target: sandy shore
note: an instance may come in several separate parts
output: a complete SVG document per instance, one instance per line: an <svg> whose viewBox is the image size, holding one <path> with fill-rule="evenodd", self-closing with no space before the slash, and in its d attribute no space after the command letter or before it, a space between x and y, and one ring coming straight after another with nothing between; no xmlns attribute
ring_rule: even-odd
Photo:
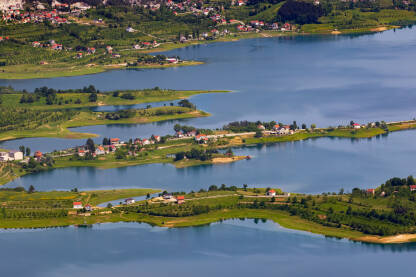
<svg viewBox="0 0 416 277"><path fill-rule="evenodd" d="M241 160L246 159L246 156L235 156L233 157L228 157L218 158L214 158L212 159L212 163L217 164L228 163Z"/></svg>
<svg viewBox="0 0 416 277"><path fill-rule="evenodd" d="M416 234L399 234L401 235L383 237L375 236L366 236L355 239L358 241L373 243L390 244L406 243L416 241Z"/></svg>

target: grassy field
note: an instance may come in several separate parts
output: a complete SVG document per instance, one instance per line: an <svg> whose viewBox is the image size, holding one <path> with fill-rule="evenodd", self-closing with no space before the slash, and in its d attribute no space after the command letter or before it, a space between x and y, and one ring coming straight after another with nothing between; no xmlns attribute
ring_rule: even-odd
<svg viewBox="0 0 416 277"><path fill-rule="evenodd" d="M39 100L32 103L19 103L23 93L18 92L14 93L0 94L1 102L0 107L10 107L25 108L45 110L56 110L76 108L82 108L113 105L130 105L155 102L174 101L174 100L185 99L196 95L208 93L227 93L230 91L220 90L180 90L158 89L145 89L141 90L118 90L119 96L114 96L112 91L98 93L96 102L88 102L89 93L72 93L68 92L62 93L56 93L56 97L61 101L61 105L56 104L48 105L46 103L46 97L41 97ZM132 95L134 99L126 99L121 97L122 95L127 93ZM77 104L75 101L79 99L81 103Z"/></svg>
<svg viewBox="0 0 416 277"><path fill-rule="evenodd" d="M205 112L182 107L172 107L168 106L164 107L150 108L145 111L150 113L154 113L160 110L171 110L172 114L142 116L138 115L131 118L116 120L105 119L105 113L101 112L89 112L85 111L79 112L76 116L69 120L64 122L57 122L40 126L35 131L30 129L22 130L16 130L1 132L0 135L0 140L8 140L20 138L35 137L51 137L73 139L78 139L95 137L99 136L95 134L72 132L68 128L94 125L117 124L138 124L169 120L200 117L209 116L209 114Z"/></svg>

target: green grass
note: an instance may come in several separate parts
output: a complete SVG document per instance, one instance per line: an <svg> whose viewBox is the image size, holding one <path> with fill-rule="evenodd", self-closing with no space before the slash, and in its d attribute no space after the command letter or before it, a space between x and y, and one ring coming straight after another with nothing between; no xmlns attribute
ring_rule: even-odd
<svg viewBox="0 0 416 277"><path fill-rule="evenodd" d="M112 91L99 93L98 98L96 102L88 102L89 93L57 93L57 99L62 99L62 105L55 104L51 105L47 105L44 97L39 100L32 103L19 103L22 93L1 94L0 97L2 100L0 107L12 107L36 109L49 110L56 110L70 108L78 108L102 106L113 105L130 105L155 102L172 101L174 100L185 99L196 95L208 93L226 93L231 91L219 90L179 90L157 89L146 89L142 90L119 90L120 96L126 93L131 93L134 97L134 99L124 99L120 97L114 97ZM77 99L81 100L81 104L74 104ZM68 104L64 103L68 100Z"/></svg>

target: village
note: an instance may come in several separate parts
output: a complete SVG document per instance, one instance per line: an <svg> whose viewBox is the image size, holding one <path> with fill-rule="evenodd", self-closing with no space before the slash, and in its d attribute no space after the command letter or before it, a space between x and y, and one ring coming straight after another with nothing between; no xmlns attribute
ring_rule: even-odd
<svg viewBox="0 0 416 277"><path fill-rule="evenodd" d="M40 162L44 161L45 157L57 158L62 157L75 156L82 159L93 159L102 156L117 153L117 150L124 150L123 154L118 156L122 159L129 156L134 157L138 155L138 153L145 152L151 149L166 148L164 144L170 141L192 140L192 144L199 145L208 146L208 144L215 144L218 140L223 138L244 137L258 137L289 136L307 131L307 125L297 126L296 122L290 125L280 123L278 124L273 124L274 120L271 125L268 123L258 123L256 126L256 131L247 130L235 131L228 130L230 126L225 126L226 129L216 131L199 129L189 126L174 125L175 132L173 136L171 135L162 136L158 135L153 135L149 138L137 138L124 141L119 138L103 138L102 144L95 144L90 138L85 145L77 146L51 153L43 153L40 151L35 151L33 157L35 161ZM0 162L17 161L21 163L28 163L30 158L30 149L21 146L20 151L16 150L5 152L0 152ZM387 124L384 122L373 122L366 124L361 124L351 121L349 126L339 126L340 129L350 129L355 130L373 128L386 128ZM311 128L316 131L325 130L317 128L312 123ZM237 124L251 124L248 122L237 122ZM402 122L391 122L390 124L399 124ZM148 148L153 145L157 147ZM266 129L265 125L269 126Z"/></svg>

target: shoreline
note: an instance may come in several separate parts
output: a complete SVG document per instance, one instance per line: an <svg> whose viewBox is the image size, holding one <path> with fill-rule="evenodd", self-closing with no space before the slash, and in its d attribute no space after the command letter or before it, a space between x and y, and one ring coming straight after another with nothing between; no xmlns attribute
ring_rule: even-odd
<svg viewBox="0 0 416 277"><path fill-rule="evenodd" d="M403 244L416 242L416 234L403 233L391 236L387 236L367 235L358 231L338 229L333 227L329 227L305 220L297 216L293 216L286 212L278 211L247 209L232 210L225 210L206 213L197 216L181 217L173 217L153 216L139 213L136 216L131 214L104 213L94 216L69 216L63 220L56 219L47 224L41 220L6 220L9 222L0 222L0 230L19 230L36 229L55 228L73 226L83 226L94 225L104 223L143 223L162 228L172 229L173 228L188 228L204 226L208 226L211 224L234 219L263 219L272 221L281 227L289 230L305 232L329 238L344 239L354 242L366 243L383 245L392 244ZM98 207L99 203L94 206L101 211L107 209L103 207ZM130 197L144 196L144 193L138 193ZM154 192L159 192L162 190L151 190ZM111 199L102 203L118 199ZM30 226L26 225L30 221Z"/></svg>
<svg viewBox="0 0 416 277"><path fill-rule="evenodd" d="M176 49L185 48L190 46L203 45L214 43L234 42L247 39L282 37L297 36L305 36L322 35L326 36L359 35L364 35L381 32L404 27L406 26L380 25L359 29L345 29L340 31L328 30L321 32L310 33L304 32L282 32L270 31L268 30L256 33L235 33L238 35L234 37L222 37L216 40L210 41L193 41L189 43L185 43L167 42L168 46L164 47L151 49L139 52L144 54L155 53L162 53L171 51ZM153 65L141 65L128 67L128 66L118 64L114 64L95 66L91 66L85 65L85 68L81 68L76 71L53 72L52 74L45 72L22 73L18 74L10 73L10 76L3 77L0 72L0 80L19 80L42 79L49 79L65 77L71 77L93 75L108 72L114 70L145 69L161 69L165 68L189 66L203 65L205 63L201 61L185 61L181 64ZM92 72L81 72L84 70L88 70Z"/></svg>

